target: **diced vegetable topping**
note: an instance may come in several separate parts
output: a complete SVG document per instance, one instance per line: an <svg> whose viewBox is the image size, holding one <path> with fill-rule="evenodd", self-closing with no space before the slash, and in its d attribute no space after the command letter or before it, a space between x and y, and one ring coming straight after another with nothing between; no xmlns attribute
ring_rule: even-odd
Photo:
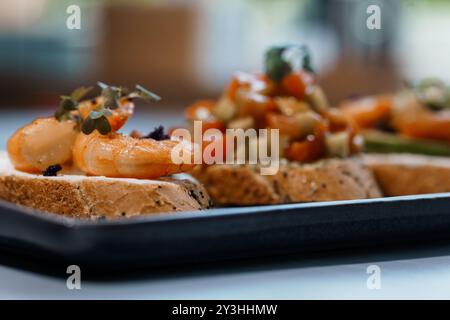
<svg viewBox="0 0 450 320"><path fill-rule="evenodd" d="M345 102L341 105L341 109L343 113L352 119L356 124L362 128L370 128L375 126L379 123L388 119L390 114L392 103L391 98L383 96L376 97L368 97L360 99Z"/></svg>
<svg viewBox="0 0 450 320"><path fill-rule="evenodd" d="M441 80L432 79L423 81L418 85L391 95L373 96L355 100L344 101L339 108L349 120L353 122L361 128L368 129L382 129L386 131L391 131L412 138L450 142L450 91Z"/></svg>
<svg viewBox="0 0 450 320"><path fill-rule="evenodd" d="M289 159L302 162L314 161L325 156L345 156L360 150L355 142L356 130L344 115L339 111L330 109L325 94L316 82L316 77L312 70L309 52L305 47L297 46L288 46L269 48L265 58L265 74L252 74L240 72L234 75L221 98L217 101L198 101L186 109L186 118L192 123L196 120L202 120L203 126L223 129L257 129L266 128L279 130L280 138L280 155Z"/></svg>

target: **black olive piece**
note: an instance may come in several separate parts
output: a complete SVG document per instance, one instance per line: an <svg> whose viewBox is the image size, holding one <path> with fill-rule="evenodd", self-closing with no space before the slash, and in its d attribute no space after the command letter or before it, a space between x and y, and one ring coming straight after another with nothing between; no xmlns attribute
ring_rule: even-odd
<svg viewBox="0 0 450 320"><path fill-rule="evenodd" d="M164 127L161 125L157 127L151 132L147 135L142 138L145 139L153 139L158 141L171 139L169 135L164 133Z"/></svg>
<svg viewBox="0 0 450 320"><path fill-rule="evenodd" d="M57 173L62 170L62 166L58 164L54 165L52 165L48 167L45 171L42 172L43 176L49 176L47 177L53 176L57 176Z"/></svg>

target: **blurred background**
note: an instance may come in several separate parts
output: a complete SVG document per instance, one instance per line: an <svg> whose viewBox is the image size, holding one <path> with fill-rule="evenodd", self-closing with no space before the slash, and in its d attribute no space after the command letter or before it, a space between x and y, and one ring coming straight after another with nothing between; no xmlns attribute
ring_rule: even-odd
<svg viewBox="0 0 450 320"><path fill-rule="evenodd" d="M217 97L235 70L258 71L262 69L263 53L272 44L299 43L308 45L313 55L313 64L332 103L356 94L370 94L396 90L406 81L416 81L424 77L437 76L450 82L450 1L442 0L169 0L0 0L0 123L2 135L9 135L17 126L18 119L28 122L33 116L52 113L59 101L59 96L80 85L92 85L98 80L111 84L132 86L137 82L162 96L163 100L150 108L154 111L151 122L174 123L167 113L181 118L180 110L195 99ZM366 25L367 7L376 3L381 9L381 30L369 30ZM81 29L70 29L65 25L69 16L67 10L72 4L81 8ZM139 127L149 126L142 117L137 117Z"/></svg>

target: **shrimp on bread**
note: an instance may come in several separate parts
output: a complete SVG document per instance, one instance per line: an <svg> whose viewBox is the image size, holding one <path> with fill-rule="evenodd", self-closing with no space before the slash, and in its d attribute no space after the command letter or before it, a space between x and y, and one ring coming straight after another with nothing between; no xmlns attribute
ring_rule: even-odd
<svg viewBox="0 0 450 320"><path fill-rule="evenodd" d="M174 164L171 160L171 151L180 141L165 139L160 141L150 138L142 139L124 135L117 132L126 122L133 112L134 108L133 98L139 96L154 98L152 94L143 91L142 87L137 92L127 92L122 88L117 88L103 85L103 91L101 96L94 99L78 102L77 89L71 97L63 97L61 105L54 117L38 119L16 131L8 142L8 152L14 167L18 170L33 173L41 172L52 165L58 164L62 165L73 164L86 174L113 177L136 178L156 178L193 169L193 164ZM190 146L185 144L184 152L192 153ZM88 88L84 88L84 94L88 93Z"/></svg>
<svg viewBox="0 0 450 320"><path fill-rule="evenodd" d="M174 140L163 132L163 128L159 126L157 134L152 133L148 136L125 135L118 132L134 112L134 98L159 99L156 95L139 86L131 92L124 88L108 86L101 83L102 92L99 97L82 100L92 89L84 87L76 90L69 96L63 96L59 107L53 117L36 119L15 132L8 141L7 153L0 153L0 199L27 206L44 211L85 218L106 217L119 217L171 211L201 210L210 206L210 200L205 190L196 182L169 177L173 174L189 171L194 165L189 163L174 163L170 154L175 146L182 146L181 150L189 156L193 151L191 143Z"/></svg>

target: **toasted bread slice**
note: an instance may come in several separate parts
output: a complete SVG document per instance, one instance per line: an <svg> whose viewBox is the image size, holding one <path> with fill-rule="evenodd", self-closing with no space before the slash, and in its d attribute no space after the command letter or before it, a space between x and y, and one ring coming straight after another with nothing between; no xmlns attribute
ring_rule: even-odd
<svg viewBox="0 0 450 320"><path fill-rule="evenodd" d="M13 168L5 152L0 152L0 199L40 210L74 217L87 218L104 217L108 218L167 212L200 210L209 207L210 199L202 186L189 180L180 180L167 178L159 180L148 180L96 177L91 177L80 175L59 175L55 177L47 177L40 175L24 173Z"/></svg>
<svg viewBox="0 0 450 320"><path fill-rule="evenodd" d="M446 192L450 192L450 158L442 157L411 154L366 154L363 158L365 163L371 168L385 196L396 196Z"/></svg>
<svg viewBox="0 0 450 320"><path fill-rule="evenodd" d="M373 198L381 197L381 193L371 172L357 157L347 159L332 159L324 160L311 164L300 164L293 162L282 162L277 175L261 175L257 166L243 165L215 165L198 168L191 173L205 186L214 203L221 205L246 205L322 201Z"/></svg>

